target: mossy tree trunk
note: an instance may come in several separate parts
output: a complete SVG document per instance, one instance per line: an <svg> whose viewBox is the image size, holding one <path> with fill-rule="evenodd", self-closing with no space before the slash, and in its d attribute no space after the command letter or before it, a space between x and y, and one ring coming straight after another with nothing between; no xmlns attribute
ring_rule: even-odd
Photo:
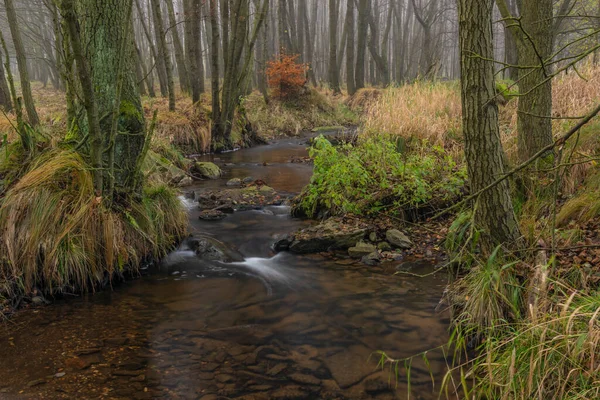
<svg viewBox="0 0 600 400"><path fill-rule="evenodd" d="M24 45L22 39L16 12L13 0L5 0L6 14L15 49L21 85L24 104L27 112L29 123L33 126L39 125L39 120L32 94Z"/></svg>
<svg viewBox="0 0 600 400"><path fill-rule="evenodd" d="M504 173L504 155L500 139L493 64L487 60L493 59L492 18L493 0L458 0L459 16L459 31L461 58L461 91L463 115L463 126L468 173L472 192L476 193L492 183ZM482 244L484 252L489 254L497 244L503 244L511 247L520 242L520 234L518 224L512 205L508 180L504 180L481 194L475 203L475 215L474 219L476 227L482 231Z"/></svg>
<svg viewBox="0 0 600 400"><path fill-rule="evenodd" d="M98 145L102 156L103 183L102 191L109 202L119 198L126 198L135 193L139 193L141 180L138 160L142 153L146 138L145 122L136 77L136 52L132 35L131 16L132 0L62 0L66 2L75 1L78 26L70 29L71 43L75 44L73 37L79 39L81 44L81 63L78 67L78 74L85 94L93 87L93 92L85 95L91 102L86 108L93 116L86 129L93 129L95 113L100 131L100 141L90 132L90 151L94 159L98 155ZM81 70L86 64L90 66L85 70ZM84 76L89 73L89 79Z"/></svg>

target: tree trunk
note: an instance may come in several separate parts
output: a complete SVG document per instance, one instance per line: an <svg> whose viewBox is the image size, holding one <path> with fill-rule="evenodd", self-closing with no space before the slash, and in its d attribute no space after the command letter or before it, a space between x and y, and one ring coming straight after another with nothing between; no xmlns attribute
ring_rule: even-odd
<svg viewBox="0 0 600 400"><path fill-rule="evenodd" d="M6 79L5 71L4 69L2 57L2 53L0 50L0 105L5 113L12 111L13 107L11 99L10 93Z"/></svg>
<svg viewBox="0 0 600 400"><path fill-rule="evenodd" d="M157 37L158 53L159 58L162 59L166 70L167 85L169 104L169 110L174 112L176 104L175 99L175 94L172 65L166 42L166 37L160 4L160 0L151 0L151 1L155 23L155 29Z"/></svg>
<svg viewBox="0 0 600 400"><path fill-rule="evenodd" d="M167 7L171 34L173 40L174 50L178 73L182 92L186 93L190 93L190 84L188 63L184 55L184 51L178 28L178 24L175 13L173 4L173 0L166 0Z"/></svg>
<svg viewBox="0 0 600 400"><path fill-rule="evenodd" d="M92 76L92 70L86 57L81 42L81 35L79 28L77 14L75 10L75 5L73 0L63 0L61 6L65 23L67 28L74 60L76 64L83 97L83 105L86 112L87 120L87 132L89 136L90 150L90 161L96 196L101 196L104 191L102 153L103 155L103 139L100 124L100 120Z"/></svg>
<svg viewBox="0 0 600 400"><path fill-rule="evenodd" d="M458 0L459 18L459 32L461 56L461 90L463 114L463 131L465 142L465 153L472 192L477 192L489 185L504 173L504 156L500 138L498 120L498 109L495 98L494 66L488 60L493 59L492 34L492 16L493 0ZM482 231L481 242L484 254L489 254L497 244L502 244L512 248L519 243L520 237L518 224L511 201L509 183L505 180L480 195L475 204L475 227Z"/></svg>
<svg viewBox="0 0 600 400"><path fill-rule="evenodd" d="M503 19L507 20L517 44L517 56L519 65L537 68L519 69L518 78L520 94L517 113L518 151L519 160L524 161L552 142L552 86L551 79L547 79L551 73L550 65L546 65L552 53L553 41L553 0L542 0L535 2L524 2L520 6L520 27L513 23L514 18L505 0L496 0Z"/></svg>
<svg viewBox="0 0 600 400"><path fill-rule="evenodd" d="M13 0L5 0L6 13L15 49L19 73L23 97L25 108L27 112L29 123L33 126L39 125L39 118L35 106L31 89L24 46L22 40Z"/></svg>
<svg viewBox="0 0 600 400"><path fill-rule="evenodd" d="M329 81L332 90L334 94L339 94L341 93L339 81L339 72L337 60L337 37L338 5L336 0L329 0L329 64L328 69Z"/></svg>
<svg viewBox="0 0 600 400"><path fill-rule="evenodd" d="M83 58L88 61L93 91L93 103L96 107L103 146L101 150L104 155L104 193L110 200L127 197L132 193L140 193L141 187L139 161L146 138L144 115L135 77L135 50L132 38L131 11L132 1L121 1L113 3L113 7L106 7L106 0L76 0L78 15L77 19L81 28L81 42L86 44ZM78 66L80 82L86 81L85 72ZM92 150L98 146L97 140L90 144Z"/></svg>
<svg viewBox="0 0 600 400"><path fill-rule="evenodd" d="M204 90L204 73L201 42L202 42L201 29L201 0L184 0L185 25L186 41L185 41L187 50L190 68L190 72L189 77L193 102L196 103L200 100L200 95Z"/></svg>
<svg viewBox="0 0 600 400"><path fill-rule="evenodd" d="M553 141L552 130L552 84L550 79L544 82L552 73L549 65L544 65L552 54L553 41L552 36L553 0L541 0L536 2L524 2L521 15L521 24L529 37L517 42L517 47L519 64L526 66L539 66L535 69L519 69L519 89L521 96L519 97L517 126L518 136L518 152L520 162L528 159Z"/></svg>
<svg viewBox="0 0 600 400"><path fill-rule="evenodd" d="M367 35L370 11L369 4L369 0L359 0L358 17L358 40L356 58L355 81L357 90L365 87L365 61L366 55Z"/></svg>
<svg viewBox="0 0 600 400"><path fill-rule="evenodd" d="M354 0L347 0L347 8L346 23L347 27L346 56L346 77L347 89L349 96L353 95L356 91L355 74L354 70L355 62L355 53L354 49L355 43L355 25Z"/></svg>
<svg viewBox="0 0 600 400"><path fill-rule="evenodd" d="M209 4L210 8L209 12L210 16L211 38L211 75L212 97L212 133L213 139L222 136L222 129L220 125L220 102L219 79L219 45L220 39L218 21L218 9L217 0L209 0Z"/></svg>

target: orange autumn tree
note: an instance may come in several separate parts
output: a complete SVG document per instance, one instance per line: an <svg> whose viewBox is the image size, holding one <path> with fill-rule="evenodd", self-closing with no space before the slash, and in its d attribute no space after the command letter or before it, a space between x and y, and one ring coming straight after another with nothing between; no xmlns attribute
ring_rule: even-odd
<svg viewBox="0 0 600 400"><path fill-rule="evenodd" d="M269 87L273 90L274 96L283 99L289 99L297 97L302 91L307 81L306 76L308 69L308 65L298 62L299 55L289 55L283 54L276 60L267 62L267 68L266 73Z"/></svg>

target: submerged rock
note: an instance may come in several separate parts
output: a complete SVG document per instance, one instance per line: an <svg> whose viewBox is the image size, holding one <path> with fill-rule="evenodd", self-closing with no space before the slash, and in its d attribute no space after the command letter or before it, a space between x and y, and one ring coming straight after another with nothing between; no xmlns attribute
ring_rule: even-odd
<svg viewBox="0 0 600 400"><path fill-rule="evenodd" d="M396 229L391 229L386 232L386 240L393 246L397 248L404 249L410 249L413 245L413 244L406 234Z"/></svg>
<svg viewBox="0 0 600 400"><path fill-rule="evenodd" d="M353 258L361 258L370 254L376 251L376 247L374 245L362 242L358 242L355 247L350 247L348 250L349 255Z"/></svg>
<svg viewBox="0 0 600 400"><path fill-rule="evenodd" d="M215 164L210 162L195 162L192 168L192 172L197 175L204 178L213 179L217 179L221 177L222 173L221 169Z"/></svg>
<svg viewBox="0 0 600 400"><path fill-rule="evenodd" d="M196 255L203 259L212 261L231 262L240 262L244 260L243 256L238 252L225 244L211 237L202 236L200 237L191 237L187 239L187 246L196 253Z"/></svg>
<svg viewBox="0 0 600 400"><path fill-rule="evenodd" d="M344 223L341 219L333 218L321 224L299 231L294 235L294 239L289 246L289 251L299 254L307 254L327 251L330 249L348 249L364 238L366 232L366 228L356 224L350 224Z"/></svg>
<svg viewBox="0 0 600 400"><path fill-rule="evenodd" d="M224 212L214 209L216 210L206 210L201 212L199 216L199 219L209 221L215 221L220 220L226 217L226 215Z"/></svg>
<svg viewBox="0 0 600 400"><path fill-rule="evenodd" d="M228 186L242 186L242 180L239 178L232 178L225 184Z"/></svg>

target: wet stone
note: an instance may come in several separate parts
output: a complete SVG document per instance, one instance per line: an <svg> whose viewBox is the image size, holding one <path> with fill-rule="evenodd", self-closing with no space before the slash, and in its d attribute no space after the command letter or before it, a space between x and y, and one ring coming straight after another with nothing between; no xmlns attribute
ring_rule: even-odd
<svg viewBox="0 0 600 400"><path fill-rule="evenodd" d="M130 382L144 382L146 380L146 376L142 374L140 375L139 375L130 379Z"/></svg>
<svg viewBox="0 0 600 400"><path fill-rule="evenodd" d="M221 375L217 375L215 379L219 382L224 383L228 383L234 381L234 377L233 376L224 374L219 374Z"/></svg>
<svg viewBox="0 0 600 400"><path fill-rule="evenodd" d="M389 383L380 377L370 378L365 380L364 387L366 392L370 394L375 394L377 393L391 390L392 388Z"/></svg>
<svg viewBox="0 0 600 400"><path fill-rule="evenodd" d="M310 394L302 390L296 386L286 386L288 387L283 387L271 393L270 398L276 400L300 400L309 398Z"/></svg>
<svg viewBox="0 0 600 400"><path fill-rule="evenodd" d="M275 376L279 374L284 370L287 368L287 364L281 363L276 365L267 371L267 375Z"/></svg>
<svg viewBox="0 0 600 400"><path fill-rule="evenodd" d="M42 379L36 379L38 380L33 380L27 383L27 387L31 388L34 387L41 385L46 383L46 380Z"/></svg>
<svg viewBox="0 0 600 400"><path fill-rule="evenodd" d="M321 380L313 376L305 374L297 373L295 373L288 376L292 381L303 384L314 385L320 385L321 381Z"/></svg>

